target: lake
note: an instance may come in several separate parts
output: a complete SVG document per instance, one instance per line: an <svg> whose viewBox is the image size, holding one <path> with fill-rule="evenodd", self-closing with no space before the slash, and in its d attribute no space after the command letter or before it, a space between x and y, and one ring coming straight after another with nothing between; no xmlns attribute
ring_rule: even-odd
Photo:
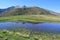
<svg viewBox="0 0 60 40"><path fill-rule="evenodd" d="M20 27L24 27L32 31L36 31L41 32L39 31L49 32L60 33L60 24L58 23L40 23L36 24L24 22L0 22L0 30L8 29L6 30L8 30L20 28Z"/></svg>

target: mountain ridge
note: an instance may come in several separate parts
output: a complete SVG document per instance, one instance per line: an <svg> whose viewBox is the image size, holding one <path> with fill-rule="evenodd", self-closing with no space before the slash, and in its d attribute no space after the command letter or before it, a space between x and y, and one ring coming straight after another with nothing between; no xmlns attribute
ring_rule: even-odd
<svg viewBox="0 0 60 40"><path fill-rule="evenodd" d="M17 6L13 6L5 9L1 9L0 10L0 16L10 16L23 15L53 15L55 16L58 15L56 16L60 15L59 13L52 11L42 8L38 7L27 7L25 6L21 7ZM1 11L2 10L2 13ZM3 12L3 10L4 10L4 11Z"/></svg>

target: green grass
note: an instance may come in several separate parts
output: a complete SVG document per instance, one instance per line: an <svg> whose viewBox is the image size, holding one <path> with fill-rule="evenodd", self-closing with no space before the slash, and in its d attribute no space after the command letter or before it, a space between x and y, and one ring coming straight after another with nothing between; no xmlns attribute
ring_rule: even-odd
<svg viewBox="0 0 60 40"><path fill-rule="evenodd" d="M19 15L21 16L16 16L4 17L0 17L0 22L13 21L19 21L30 22L34 23L45 22L60 22L60 16L56 16L44 15Z"/></svg>
<svg viewBox="0 0 60 40"><path fill-rule="evenodd" d="M34 32L33 34L27 34L24 32L24 34L22 32L16 32L16 31L8 31L8 30L2 30L0 31L0 40L60 40L60 34L54 34L54 33L44 33L44 32L40 32L39 34L38 32ZM24 31L25 31L25 30ZM30 32L29 32L30 33ZM25 35L25 36L24 36ZM27 36L28 35L28 36Z"/></svg>
<svg viewBox="0 0 60 40"><path fill-rule="evenodd" d="M22 35L24 34L20 35L19 36L20 32L17 32L9 31L5 30L7 31L0 31L0 40L34 40L33 36L32 38L28 37L30 38L24 36ZM18 33L19 33L19 34L18 35Z"/></svg>

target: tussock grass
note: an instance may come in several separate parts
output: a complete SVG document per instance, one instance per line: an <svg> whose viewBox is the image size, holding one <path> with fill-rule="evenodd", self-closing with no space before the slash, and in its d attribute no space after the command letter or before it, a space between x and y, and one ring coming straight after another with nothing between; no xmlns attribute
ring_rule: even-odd
<svg viewBox="0 0 60 40"><path fill-rule="evenodd" d="M19 15L21 16L16 16L4 17L0 17L0 22L9 21L19 21L30 22L34 22L32 23L36 22L38 23L41 22L60 22L60 16L56 16L46 15Z"/></svg>
<svg viewBox="0 0 60 40"><path fill-rule="evenodd" d="M30 30L28 33L29 33L31 34L27 34L26 35L27 31L25 30L23 30L26 31L26 32L24 32L24 34L21 32L11 31L5 30L1 30L0 33L0 40L60 40L60 34L48 33L41 32L39 33L37 32L30 33ZM27 35L28 35L28 36L27 37Z"/></svg>

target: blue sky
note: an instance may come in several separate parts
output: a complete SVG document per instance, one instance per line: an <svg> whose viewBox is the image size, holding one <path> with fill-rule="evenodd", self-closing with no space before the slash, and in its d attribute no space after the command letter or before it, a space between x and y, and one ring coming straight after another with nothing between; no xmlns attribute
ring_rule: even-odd
<svg viewBox="0 0 60 40"><path fill-rule="evenodd" d="M26 5L27 6L36 6L40 7L51 10L58 12L60 12L60 0L0 0L0 8L7 8L7 7L19 5L20 6Z"/></svg>

